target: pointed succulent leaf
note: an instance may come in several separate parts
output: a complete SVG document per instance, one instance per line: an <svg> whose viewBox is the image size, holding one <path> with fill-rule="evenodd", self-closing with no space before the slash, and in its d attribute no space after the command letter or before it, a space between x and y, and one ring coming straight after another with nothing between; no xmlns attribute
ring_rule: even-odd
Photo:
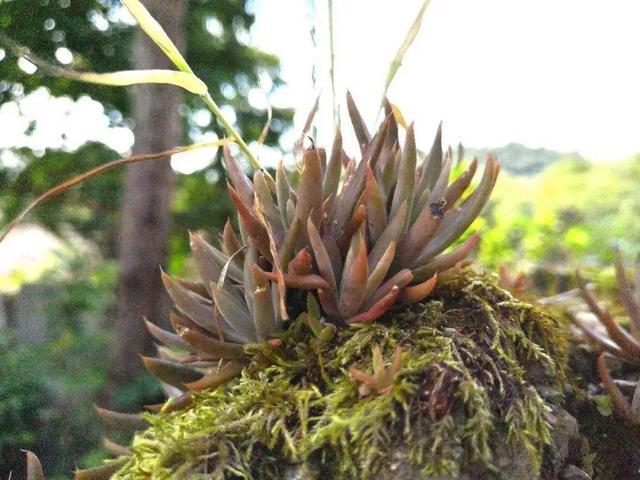
<svg viewBox="0 0 640 480"><path fill-rule="evenodd" d="M392 361L390 367L385 367L381 351L378 345L374 345L372 349L372 354L373 374L367 374L353 367L349 369L351 376L358 382L362 384L361 387L369 387L359 389L360 397L367 396L372 390L381 395L386 395L390 393L396 376L401 367L401 361L402 349L397 345L392 355Z"/></svg>
<svg viewBox="0 0 640 480"><path fill-rule="evenodd" d="M434 186L428 199L428 203L433 203L444 199L449 183L452 161L451 153L451 149L449 149L445 157L440 174Z"/></svg>
<svg viewBox="0 0 640 480"><path fill-rule="evenodd" d="M323 199L326 200L333 195L337 194L340 182L342 155L342 138L340 130L338 128L335 135L330 157L326 169L323 182Z"/></svg>
<svg viewBox="0 0 640 480"><path fill-rule="evenodd" d="M387 224L387 198L378 184L371 168L368 168L367 172L366 187L366 193L367 201L366 205L367 211L367 222L369 238L372 243L376 242Z"/></svg>
<svg viewBox="0 0 640 480"><path fill-rule="evenodd" d="M620 255L617 251L614 256L615 262L615 267L619 293L620 296L629 316L631 331L636 339L640 340L640 304L634 296L633 288L627 277Z"/></svg>
<svg viewBox="0 0 640 480"><path fill-rule="evenodd" d="M215 359L241 359L245 357L242 345L222 341L197 331L186 328L182 328L179 332L182 339L190 345L194 349Z"/></svg>
<svg viewBox="0 0 640 480"><path fill-rule="evenodd" d="M382 185L384 188L386 194L389 195L393 190L397 181L401 156L401 152L397 144L394 146L390 155L390 159L387 163L383 165L382 176Z"/></svg>
<svg viewBox="0 0 640 480"><path fill-rule="evenodd" d="M380 158L380 155L384 146L390 122L388 117L381 125L366 153L366 154L363 158L367 163L370 168L377 168L377 164Z"/></svg>
<svg viewBox="0 0 640 480"><path fill-rule="evenodd" d="M352 216L352 214L357 205L357 201L361 196L365 186L366 178L367 164L365 161L361 161L351 178L345 181L340 197L335 204L335 213L332 217L333 219L331 226L332 232L336 237L340 235Z"/></svg>
<svg viewBox="0 0 640 480"><path fill-rule="evenodd" d="M345 262L343 273L340 285L340 294L338 306L340 314L345 318L349 318L357 313L365 298L366 290L362 287L366 285L368 274L368 263L366 247L364 236L361 230L357 235L353 237Z"/></svg>
<svg viewBox="0 0 640 480"><path fill-rule="evenodd" d="M184 349L190 349L189 344L177 334L169 332L161 328L144 318L144 322L147 329L152 336L163 344Z"/></svg>
<svg viewBox="0 0 640 480"><path fill-rule="evenodd" d="M400 293L398 299L400 302L411 303L415 303L423 301L433 290L435 288L437 281L437 272L429 279L416 285L405 287Z"/></svg>
<svg viewBox="0 0 640 480"><path fill-rule="evenodd" d="M246 365L246 362L235 361L231 361L218 368L213 369L198 380L190 383L186 383L185 386L191 391L201 391L217 387L226 383L240 374Z"/></svg>
<svg viewBox="0 0 640 480"><path fill-rule="evenodd" d="M337 245L341 252L342 251L346 250L355 234L361 229L367 217L367 209L362 199L359 200L356 208L353 213L352 217L343 230L337 239Z"/></svg>
<svg viewBox="0 0 640 480"><path fill-rule="evenodd" d="M329 254L326 249L321 237L311 218L310 217L307 221L308 236L313 250L318 269L321 275L329 284L335 292L337 289L336 279Z"/></svg>
<svg viewBox="0 0 640 480"><path fill-rule="evenodd" d="M391 243L392 242L398 242L404 231L405 222L407 217L407 203L405 200L401 206L382 233L376 242L373 248L369 254L369 268L373 270L384 254Z"/></svg>
<svg viewBox="0 0 640 480"><path fill-rule="evenodd" d="M233 155L228 145L223 146L223 160L226 173L239 196L248 207L253 204L254 192L254 188L251 182L247 176L243 171L237 160Z"/></svg>
<svg viewBox="0 0 640 480"><path fill-rule="evenodd" d="M274 202L270 189L267 183L266 178L262 170L257 170L254 175L254 184L255 194L263 208L264 214L272 229L277 240L281 241L284 234L284 225L281 218L279 209Z"/></svg>
<svg viewBox="0 0 640 480"><path fill-rule="evenodd" d="M630 406L624 395L609 373L606 364L606 360L605 353L600 353L597 363L598 373L603 384L609 394L615 408L627 421L634 423L634 416Z"/></svg>
<svg viewBox="0 0 640 480"><path fill-rule="evenodd" d="M438 232L422 251L414 265L424 264L436 255L442 252L464 232L478 216L487 201L495 183L497 172L496 163L491 155L489 155L481 182L473 193L461 207L460 210L455 212L449 219L445 216Z"/></svg>
<svg viewBox="0 0 640 480"><path fill-rule="evenodd" d="M295 149L295 153L299 152L302 149L305 137L308 133L311 128L314 119L316 114L319 108L320 100L320 95L318 95L309 113L308 114L299 139L296 143Z"/></svg>
<svg viewBox="0 0 640 480"><path fill-rule="evenodd" d="M256 246L260 253L268 257L270 256L269 249L269 240L266 232L264 228L256 218L247 205L241 199L237 192L228 184L228 191L235 206L238 212L238 216L245 230L253 242ZM253 205L253 198L251 203Z"/></svg>
<svg viewBox="0 0 640 480"><path fill-rule="evenodd" d="M356 105L350 92L347 90L347 105L348 111L351 121L360 149L364 153L366 146L371 142L371 137L364 121Z"/></svg>
<svg viewBox="0 0 640 480"><path fill-rule="evenodd" d="M455 249L448 253L439 255L429 262L412 270L414 275L414 280L421 282L435 274L440 272L444 272L462 261L475 249L479 242L480 238L480 234L474 234L461 245Z"/></svg>
<svg viewBox="0 0 640 480"><path fill-rule="evenodd" d="M412 207L415 186L416 174L415 175L417 157L414 130L412 123L406 133L405 145L403 149L399 168L398 177L392 202L391 211L392 216L397 212L403 202L406 201L408 210L411 211Z"/></svg>
<svg viewBox="0 0 640 480"><path fill-rule="evenodd" d="M111 455L118 456L131 456L132 454L130 449L115 442L106 437L102 437L102 445Z"/></svg>
<svg viewBox="0 0 640 480"><path fill-rule="evenodd" d="M224 318L239 335L243 343L249 343L257 341L253 324L247 305L239 300L236 296L232 295L224 288L219 287L218 283L212 282L211 287L216 306Z"/></svg>
<svg viewBox="0 0 640 480"><path fill-rule="evenodd" d="M266 277L254 266L252 273L256 287L254 294L254 320L257 337L259 341L267 341L278 329L277 321L274 307L273 298L271 292L270 284Z"/></svg>
<svg viewBox="0 0 640 480"><path fill-rule="evenodd" d="M395 257L396 247L396 242L392 241L382 256L379 262L378 262L373 266L373 270L368 277L365 290L365 299L368 300L374 293L384 280Z"/></svg>
<svg viewBox="0 0 640 480"><path fill-rule="evenodd" d="M237 237L235 233L232 224L228 218L223 229L222 243L223 249L225 254L229 257L239 250L241 249L241 244ZM239 267L242 263L242 258L238 256L235 260L236 265Z"/></svg>
<svg viewBox="0 0 640 480"><path fill-rule="evenodd" d="M139 414L133 414L117 412L94 406L101 423L106 429L124 432L129 432L142 431L147 429L149 425L147 421Z"/></svg>
<svg viewBox="0 0 640 480"><path fill-rule="evenodd" d="M196 266L201 279L203 280L205 287L209 288L210 282L218 280L225 265L230 257L209 244L200 236L196 234L190 233L190 241L191 249ZM228 275L236 282L241 283L243 276L241 271L235 263L230 263L227 268Z"/></svg>
<svg viewBox="0 0 640 480"><path fill-rule="evenodd" d="M307 217L311 217L316 225L320 225L320 216L323 199L322 194L322 171L317 149L306 150L303 156L303 160L304 164L297 190L296 190L298 201L296 206L295 217L299 219L303 222L306 222Z"/></svg>
<svg viewBox="0 0 640 480"><path fill-rule="evenodd" d="M155 376L163 382L183 390L185 383L193 382L202 377L202 374L193 368L177 363L162 359L143 356L142 360L146 368Z"/></svg>
<svg viewBox="0 0 640 480"><path fill-rule="evenodd" d="M635 358L640 358L640 342L633 337L625 330L620 327L608 311L602 309L598 304L596 300L587 288L584 280L578 272L577 276L579 289L583 298L592 312L604 326L612 340L625 352Z"/></svg>
<svg viewBox="0 0 640 480"><path fill-rule="evenodd" d="M293 222L296 217L295 218L296 203L295 196L295 192L292 192L292 197L287 200L286 206L285 211L286 209L286 214L287 222L290 226L292 222Z"/></svg>
<svg viewBox="0 0 640 480"><path fill-rule="evenodd" d="M444 200L425 205L421 213L405 235L401 239L397 264L402 266L411 265L414 260L430 241L439 227L444 215Z"/></svg>
<svg viewBox="0 0 640 480"><path fill-rule="evenodd" d="M284 164L281 160L276 168L276 198L283 225L289 225L287 210L287 205L290 197L291 189Z"/></svg>
<svg viewBox="0 0 640 480"><path fill-rule="evenodd" d="M216 326L213 320L213 316L212 312L213 308L211 302L207 299L183 287L168 275L163 272L161 274L163 283L167 292L172 299L179 310L201 327L211 332L216 332Z"/></svg>
<svg viewBox="0 0 640 480"><path fill-rule="evenodd" d="M370 323L376 320L383 315L395 304L400 292L400 288L398 286L394 286L368 309L363 312L356 315L347 320L347 324L359 324Z"/></svg>
<svg viewBox="0 0 640 480"><path fill-rule="evenodd" d="M388 294L394 287L398 287L401 290L411 283L414 277L411 271L407 269L403 269L384 282L365 303L365 307L369 307L373 305Z"/></svg>
<svg viewBox="0 0 640 480"><path fill-rule="evenodd" d="M282 279L287 287L308 290L324 289L325 290L330 289L328 282L320 276L315 274L297 275L298 274L283 273ZM279 277L273 272L268 272L261 270L262 274L271 281L276 282L280 281Z"/></svg>
<svg viewBox="0 0 640 480"><path fill-rule="evenodd" d="M269 250L273 271L278 279L276 286L277 286L276 290L277 294L276 303L278 305L279 315L282 320L288 320L288 314L286 306L286 288L283 277L282 265L279 260L278 246L275 239L273 231L270 225L266 220L260 202L256 202L256 214L260 223L264 226L269 242Z"/></svg>
<svg viewBox="0 0 640 480"><path fill-rule="evenodd" d="M81 469L74 471L74 480L108 480L119 470L124 466L127 461L126 457L121 459L114 460L99 466L87 469Z"/></svg>
<svg viewBox="0 0 640 480"><path fill-rule="evenodd" d="M293 258L296 245L300 238L302 220L296 218L290 225L284 239L282 244L279 248L278 253L278 257L281 264L287 264Z"/></svg>
<svg viewBox="0 0 640 480"><path fill-rule="evenodd" d="M475 157L467 169L461 174L458 177L448 188L445 197L446 204L447 209L453 208L457 202L470 185L477 169L477 160Z"/></svg>
<svg viewBox="0 0 640 480"><path fill-rule="evenodd" d="M312 258L307 249L303 247L295 256L289 263L287 267L287 272L289 273L301 275L312 273L313 267ZM306 221L313 223L309 217Z"/></svg>
<svg viewBox="0 0 640 480"><path fill-rule="evenodd" d="M43 469L41 464L37 456L33 452L26 450L27 465L27 469L26 480L45 480Z"/></svg>
<svg viewBox="0 0 640 480"><path fill-rule="evenodd" d="M442 143L442 123L440 123L437 130L430 152L423 162L421 169L421 173L420 178L416 192L422 192L426 190L432 190L436 183L442 169L443 154Z"/></svg>
<svg viewBox="0 0 640 480"><path fill-rule="evenodd" d="M202 282L198 282L190 281L179 277L175 277L175 281L181 286L186 289L206 299L210 299L210 295L207 289Z"/></svg>

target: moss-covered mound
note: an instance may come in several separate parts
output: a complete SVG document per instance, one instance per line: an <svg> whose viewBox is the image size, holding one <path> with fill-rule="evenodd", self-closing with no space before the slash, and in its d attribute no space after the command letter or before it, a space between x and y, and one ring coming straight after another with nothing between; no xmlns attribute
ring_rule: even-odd
<svg viewBox="0 0 640 480"><path fill-rule="evenodd" d="M425 303L395 310L381 322L356 328L342 328L326 343L315 337L301 319L291 324L281 348L256 354L257 361L245 369L243 376L213 391L199 394L190 410L146 415L151 427L134 439L131 458L114 478L425 478L468 475L472 478L537 478L541 472L554 474L556 449L552 448L552 414L561 398L567 342L563 329L553 318L537 308L517 300L485 277L468 275L438 287ZM402 346L402 362L389 395L373 393L361 399L357 384L347 370L352 366L371 373L372 346L378 344L387 360L397 345Z"/></svg>

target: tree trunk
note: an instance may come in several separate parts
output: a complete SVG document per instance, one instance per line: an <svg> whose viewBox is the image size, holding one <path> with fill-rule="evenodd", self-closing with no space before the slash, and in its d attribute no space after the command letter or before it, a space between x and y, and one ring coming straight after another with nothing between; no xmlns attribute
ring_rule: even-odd
<svg viewBox="0 0 640 480"><path fill-rule="evenodd" d="M171 200L174 187L174 173L168 161L153 161L129 166L126 171L118 243L119 276L116 315L114 323L115 337L107 393L108 397L119 386L137 377L142 369L139 354L148 353L152 346L143 322L143 316L154 322L166 314L166 296L160 278L160 267L165 264L169 229ZM178 112L182 97L181 89L168 86L146 85L136 87L133 93L134 132L135 138L134 153L160 152L180 144L182 139L182 123ZM145 0L145 5L180 49L184 48L184 25L187 2L176 0ZM142 32L137 31L133 55L135 69L156 68L174 68L158 47Z"/></svg>

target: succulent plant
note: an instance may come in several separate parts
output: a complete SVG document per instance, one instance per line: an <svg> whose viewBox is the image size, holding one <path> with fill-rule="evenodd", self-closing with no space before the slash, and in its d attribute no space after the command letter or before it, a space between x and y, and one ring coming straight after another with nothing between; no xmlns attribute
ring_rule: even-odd
<svg viewBox="0 0 640 480"><path fill-rule="evenodd" d="M358 391L360 397L365 397L374 392L381 395L386 395L390 394L396 374L401 369L402 350L398 345L394 350L391 361L390 367L384 367L384 360L380 349L378 345L374 345L372 349L372 362L373 374L368 374L354 367L349 367L349 372L353 379L360 384Z"/></svg>
<svg viewBox="0 0 640 480"><path fill-rule="evenodd" d="M190 242L194 260L200 279L194 282L173 278L162 272L164 286L176 305L170 316L170 321L176 333L167 332L145 319L148 330L155 339L171 349L158 347L159 358L142 357L146 367L162 381L182 390L200 390L217 386L238 374L246 364L245 345L263 342L278 343L277 335L281 330L283 319L278 310L278 292L277 285L269 281L257 266L258 251L252 242L242 247L229 222L225 226L220 250L209 244L199 235L190 233Z"/></svg>
<svg viewBox="0 0 640 480"><path fill-rule="evenodd" d="M270 260L271 250L278 252L279 265L287 265L286 272L278 268L261 270L268 279L290 288L316 291L325 317L336 323L354 324L374 321L399 302L419 302L434 289L438 272L446 271L465 259L478 243L479 237L475 235L449 253L442 253L457 241L479 214L490 195L500 167L491 155L487 159L483 175L477 188L459 203L471 182L477 167L476 160L451 184L452 150L443 153L439 128L430 152L420 163L412 125L407 126L404 145L400 147L399 128L390 104L386 102L386 118L374 135L370 134L352 98L348 94L347 104L362 159L358 162L343 151L341 133L337 131L330 154L312 144L304 153L298 169L290 174L279 164L274 182L264 171L257 171L252 182L241 170L236 160L226 148L225 163L230 180L229 191L237 209L243 230L260 255Z"/></svg>
<svg viewBox="0 0 640 480"><path fill-rule="evenodd" d="M506 264L501 264L498 271L500 285L511 292L518 297L524 296L532 287L532 281L528 274L522 271L517 272L511 271Z"/></svg>
<svg viewBox="0 0 640 480"><path fill-rule="evenodd" d="M606 360L608 355L636 365L640 364L640 277L636 277L635 283L629 280L620 256L616 255L615 265L619 294L629 318L630 332L620 326L609 311L601 307L592 293L588 290L585 280L577 273L580 293L591 311L606 330L607 334L605 335L575 318L574 322L583 332L588 339L598 347L600 351L597 362L598 372L603 385L608 392L615 408L623 418L635 425L640 425L640 382L637 382L631 403L629 402L608 371Z"/></svg>

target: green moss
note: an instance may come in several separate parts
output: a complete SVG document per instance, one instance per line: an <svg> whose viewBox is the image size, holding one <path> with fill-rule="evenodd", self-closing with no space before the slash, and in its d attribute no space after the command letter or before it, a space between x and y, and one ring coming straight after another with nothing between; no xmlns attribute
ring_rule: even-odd
<svg viewBox="0 0 640 480"><path fill-rule="evenodd" d="M376 478L406 464L426 475L455 475L470 468L497 472L496 449L500 440L527 451L532 467L540 470L545 450L551 443L550 428L544 417L549 407L536 388L540 385L555 386L562 384L568 344L562 329L554 319L537 308L512 298L489 278L469 275L439 288L426 303L398 309L381 322L357 328L339 329L333 339L321 343L301 321L293 323L287 332L284 346L266 362L264 356L245 369L241 377L218 389L197 395L195 406L187 411L146 415L152 427L137 436L132 445L133 456L115 478L281 478L288 464L299 464L317 478ZM359 398L357 386L346 371L351 365L365 371L371 371L371 347L378 343L387 359L397 344L403 348L402 370L398 373L391 394Z"/></svg>

